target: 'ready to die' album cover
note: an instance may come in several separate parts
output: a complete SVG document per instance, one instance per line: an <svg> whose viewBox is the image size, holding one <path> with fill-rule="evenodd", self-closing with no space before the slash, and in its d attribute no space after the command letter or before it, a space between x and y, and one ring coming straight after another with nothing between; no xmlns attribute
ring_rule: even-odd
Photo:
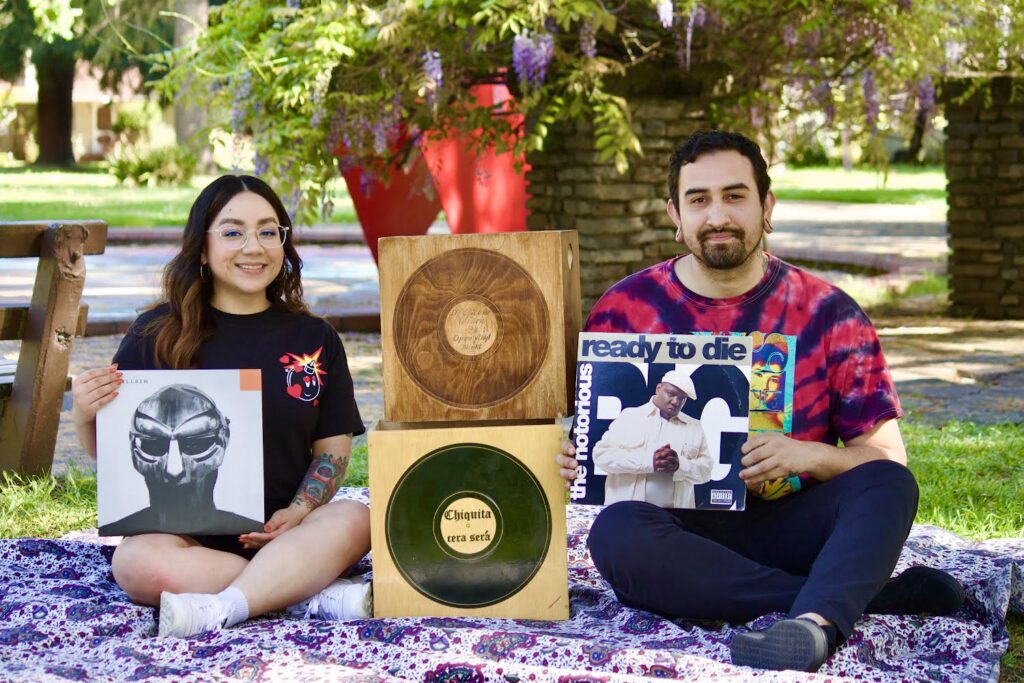
<svg viewBox="0 0 1024 683"><path fill-rule="evenodd" d="M742 445L748 437L751 388L752 342L750 336L726 334L635 334L583 332L579 337L572 440L579 465L578 474L570 489L570 499L576 503L608 505L623 500L640 500L668 508L727 510L744 510L747 490L739 476Z"/></svg>
<svg viewBox="0 0 1024 683"><path fill-rule="evenodd" d="M258 369L235 370L178 370L124 371L119 395L97 413L97 468L98 526L100 535L130 535L149 532L188 534L238 534L262 530L264 520L261 373Z"/></svg>

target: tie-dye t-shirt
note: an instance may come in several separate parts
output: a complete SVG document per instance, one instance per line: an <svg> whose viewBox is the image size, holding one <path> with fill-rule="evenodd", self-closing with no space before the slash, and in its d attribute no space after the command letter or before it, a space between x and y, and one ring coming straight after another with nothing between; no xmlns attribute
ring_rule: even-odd
<svg viewBox="0 0 1024 683"><path fill-rule="evenodd" d="M629 276L610 288L593 307L584 329L594 332L750 334L761 340L772 338L790 340L796 351L790 383L792 387L785 427L777 429L797 439L837 445L840 440L846 442L874 428L880 422L903 414L875 329L859 306L843 291L807 272L769 255L765 275L753 289L739 296L725 299L712 299L690 292L678 279L673 268L679 256ZM777 497L792 489L788 486L782 492L776 487L764 487L755 493L767 498ZM801 476L805 484L812 480L806 475ZM801 488L795 480L793 488Z"/></svg>

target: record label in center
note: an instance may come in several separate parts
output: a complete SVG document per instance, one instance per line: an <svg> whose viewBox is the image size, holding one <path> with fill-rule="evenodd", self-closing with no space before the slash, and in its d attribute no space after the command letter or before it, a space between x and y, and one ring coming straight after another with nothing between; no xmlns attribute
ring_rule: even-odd
<svg viewBox="0 0 1024 683"><path fill-rule="evenodd" d="M482 607L500 602L519 592L534 576L543 563L551 541L551 510L540 484L530 470L507 452L484 444L462 443L442 447L420 458L402 475L388 501L386 520L388 551L400 573L418 592L436 602L457 607Z"/></svg>

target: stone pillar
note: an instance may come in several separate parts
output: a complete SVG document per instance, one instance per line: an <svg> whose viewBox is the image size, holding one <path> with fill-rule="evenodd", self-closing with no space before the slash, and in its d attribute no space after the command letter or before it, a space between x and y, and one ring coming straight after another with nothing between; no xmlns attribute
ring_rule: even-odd
<svg viewBox="0 0 1024 683"><path fill-rule="evenodd" d="M1024 318L1024 147L1024 98L1011 102L1012 88L1024 93L1024 82L1000 78L993 80L990 104L979 94L962 103L953 101L965 92L967 81L949 81L942 87L948 124L945 151L949 209L948 213L950 296L951 314L995 319Z"/></svg>
<svg viewBox="0 0 1024 683"><path fill-rule="evenodd" d="M545 141L545 150L527 155L531 169L528 175L530 198L527 225L529 230L576 229L579 235L583 313L585 318L596 299L611 285L631 273L680 253L683 247L674 242L674 226L664 210L668 196L667 173L669 159L673 148L693 131L711 126L703 102L696 98L640 97L630 97L634 128L644 151L644 157L630 157L630 169L620 176L611 160L602 161L595 149L590 124L562 124L554 128Z"/></svg>

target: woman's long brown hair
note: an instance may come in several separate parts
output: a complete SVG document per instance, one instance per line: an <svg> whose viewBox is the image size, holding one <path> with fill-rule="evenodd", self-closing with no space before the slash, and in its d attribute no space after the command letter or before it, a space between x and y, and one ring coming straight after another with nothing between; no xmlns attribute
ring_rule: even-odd
<svg viewBox="0 0 1024 683"><path fill-rule="evenodd" d="M200 346L215 333L216 325L210 302L213 292L212 278L208 275L204 278L200 272L201 258L207 241L207 231L213 220L233 197L243 192L252 192L266 199L273 207L280 225L291 228L292 222L279 197L264 181L252 176L225 175L219 178L203 189L192 206L183 235L181 251L165 266L162 279L162 299L150 309L167 304L167 314L154 319L141 333L145 336L152 336L157 366L168 370L198 367ZM287 230L284 246L285 255L281 272L266 289L266 297L273 303L279 303L291 312L309 312L304 302L301 275L302 262L293 245L293 230Z"/></svg>

